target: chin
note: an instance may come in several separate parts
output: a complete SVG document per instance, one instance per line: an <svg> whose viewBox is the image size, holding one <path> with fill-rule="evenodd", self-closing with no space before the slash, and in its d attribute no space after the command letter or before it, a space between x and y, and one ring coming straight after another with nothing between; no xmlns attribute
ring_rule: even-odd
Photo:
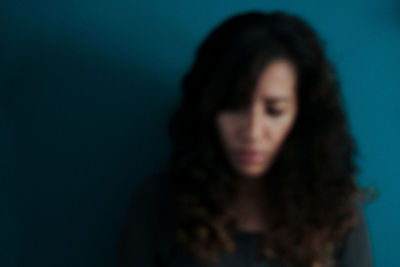
<svg viewBox="0 0 400 267"><path fill-rule="evenodd" d="M257 179L261 177L265 172L268 169L264 167L266 166L250 166L246 167L240 167L238 170L238 171L241 175L247 179Z"/></svg>

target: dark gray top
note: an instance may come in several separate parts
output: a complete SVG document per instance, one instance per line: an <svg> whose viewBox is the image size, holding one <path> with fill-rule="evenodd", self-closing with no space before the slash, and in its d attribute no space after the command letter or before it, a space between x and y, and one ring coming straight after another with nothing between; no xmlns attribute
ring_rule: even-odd
<svg viewBox="0 0 400 267"><path fill-rule="evenodd" d="M118 267L198 267L202 266L182 250L175 237L176 226L171 205L168 201L168 194L170 185L166 176L158 174L148 178L135 188L121 232L121 236L118 249ZM371 246L367 226L360 201L357 205L359 219L358 224L349 234L338 256L339 262L338 267L373 267ZM267 261L256 248L257 233L240 231L234 236L238 250L232 255L223 255L218 263L212 267L276 267L284 265L275 262Z"/></svg>

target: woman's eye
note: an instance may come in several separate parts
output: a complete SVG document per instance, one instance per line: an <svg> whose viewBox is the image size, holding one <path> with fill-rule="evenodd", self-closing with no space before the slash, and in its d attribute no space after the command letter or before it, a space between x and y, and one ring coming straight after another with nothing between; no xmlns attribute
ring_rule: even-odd
<svg viewBox="0 0 400 267"><path fill-rule="evenodd" d="M267 108L267 112L271 115L273 116L277 116L282 115L280 114L284 111L281 110L269 108L268 110Z"/></svg>

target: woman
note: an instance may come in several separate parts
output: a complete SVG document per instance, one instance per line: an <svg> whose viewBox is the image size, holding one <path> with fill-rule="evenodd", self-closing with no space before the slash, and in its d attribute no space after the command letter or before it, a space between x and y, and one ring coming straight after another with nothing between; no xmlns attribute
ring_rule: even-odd
<svg viewBox="0 0 400 267"><path fill-rule="evenodd" d="M145 267L164 266L182 267L201 266L339 266L364 267L373 266L367 227L361 206L362 194L354 179L358 170L354 160L356 145L349 131L334 70L326 57L316 34L301 18L281 12L266 13L252 12L234 16L212 31L199 48L193 65L182 81L183 100L170 121L169 132L172 143L172 156L167 169L142 183L135 191L123 230L119 253L119 266L141 266Z"/></svg>

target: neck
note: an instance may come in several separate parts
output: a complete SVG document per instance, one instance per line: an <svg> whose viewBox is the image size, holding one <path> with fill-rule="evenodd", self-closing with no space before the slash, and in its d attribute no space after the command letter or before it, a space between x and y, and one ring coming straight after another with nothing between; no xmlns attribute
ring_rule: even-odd
<svg viewBox="0 0 400 267"><path fill-rule="evenodd" d="M261 196L263 188L263 183L262 179L255 178L253 179L245 178L241 178L238 183L237 186L237 194L238 198L244 198L242 197L248 198L252 198Z"/></svg>
<svg viewBox="0 0 400 267"><path fill-rule="evenodd" d="M238 183L237 191L236 200L233 205L236 219L238 224L238 228L245 231L258 231L262 230L263 226L262 212L263 196L263 184L261 179L241 179Z"/></svg>

